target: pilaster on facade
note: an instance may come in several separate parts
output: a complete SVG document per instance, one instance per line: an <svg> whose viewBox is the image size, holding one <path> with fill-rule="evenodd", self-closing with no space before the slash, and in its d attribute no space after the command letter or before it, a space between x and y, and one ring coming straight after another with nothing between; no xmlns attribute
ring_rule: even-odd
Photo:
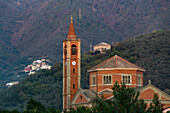
<svg viewBox="0 0 170 113"><path fill-rule="evenodd" d="M78 90L81 86L81 81L80 83L81 79L81 45L80 41L82 40L78 39Z"/></svg>

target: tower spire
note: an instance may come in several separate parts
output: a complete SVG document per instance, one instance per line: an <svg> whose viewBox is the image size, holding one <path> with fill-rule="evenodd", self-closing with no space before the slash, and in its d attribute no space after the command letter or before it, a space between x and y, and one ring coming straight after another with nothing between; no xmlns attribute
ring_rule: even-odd
<svg viewBox="0 0 170 113"><path fill-rule="evenodd" d="M73 18L71 14L71 21L68 33L67 38L70 39L76 39L76 35L73 23Z"/></svg>
<svg viewBox="0 0 170 113"><path fill-rule="evenodd" d="M73 18L71 14L71 23L73 23Z"/></svg>
<svg viewBox="0 0 170 113"><path fill-rule="evenodd" d="M81 41L80 39L76 39L76 36L73 24L73 18L71 15L71 21L67 37L67 39L63 41L63 110L69 110L69 109L72 105L71 106L73 98L80 87L81 71Z"/></svg>

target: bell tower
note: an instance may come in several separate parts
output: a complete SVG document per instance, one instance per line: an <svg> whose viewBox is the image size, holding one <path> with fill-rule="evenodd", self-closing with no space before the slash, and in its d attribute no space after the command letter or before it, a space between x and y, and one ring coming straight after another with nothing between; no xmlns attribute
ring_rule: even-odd
<svg viewBox="0 0 170 113"><path fill-rule="evenodd" d="M81 62L80 45L81 40L76 38L75 30L73 24L73 19L71 15L71 21L67 37L64 41L63 39L63 109L64 111L70 108L71 107L70 105L73 98L76 93L80 87L81 70L80 66Z"/></svg>

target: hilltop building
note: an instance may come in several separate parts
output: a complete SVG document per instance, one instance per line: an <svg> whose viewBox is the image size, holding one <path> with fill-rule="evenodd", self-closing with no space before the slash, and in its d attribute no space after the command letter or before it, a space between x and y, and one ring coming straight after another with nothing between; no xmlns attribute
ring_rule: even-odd
<svg viewBox="0 0 170 113"><path fill-rule="evenodd" d="M103 42L102 42L98 44L94 46L93 45L93 50L96 51L100 51L101 53L105 50L111 49L111 45L107 43Z"/></svg>
<svg viewBox="0 0 170 113"><path fill-rule="evenodd" d="M63 41L63 110L67 110L72 107L79 106L88 106L88 107L92 106L92 99L96 97L97 96L101 97L103 95L105 100L106 99L113 99L112 87L116 81L120 84L125 83L127 87L132 87L136 90L141 92L140 94L140 98L143 99L148 104L151 102L154 97L154 94L157 94L161 103L164 104L164 108L166 108L170 107L170 96L164 92L152 85L150 80L148 85L144 86L143 85L143 75L144 69L136 65L131 63L120 57L116 55L105 61L95 66L88 70L89 73L90 87L89 89L82 89L80 84L81 74L81 64L80 43L80 39L76 38L75 30L73 24L73 19L71 18L70 28L69 29L67 37L68 38Z"/></svg>

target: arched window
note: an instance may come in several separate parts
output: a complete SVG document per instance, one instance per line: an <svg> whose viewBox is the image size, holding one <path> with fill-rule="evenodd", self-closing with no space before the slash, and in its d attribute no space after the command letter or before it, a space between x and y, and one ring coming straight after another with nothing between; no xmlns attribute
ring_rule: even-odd
<svg viewBox="0 0 170 113"><path fill-rule="evenodd" d="M75 69L73 67L73 73L75 73Z"/></svg>
<svg viewBox="0 0 170 113"><path fill-rule="evenodd" d="M103 78L103 84L111 84L112 82L111 83L112 77L111 75L106 76L108 75L104 75Z"/></svg>
<svg viewBox="0 0 170 113"><path fill-rule="evenodd" d="M106 82L107 83L109 82L108 78L109 79L107 75Z"/></svg>
<svg viewBox="0 0 170 113"><path fill-rule="evenodd" d="M76 55L76 45L73 44L71 47L71 49L72 55Z"/></svg>
<svg viewBox="0 0 170 113"><path fill-rule="evenodd" d="M106 77L104 75L104 84L106 84Z"/></svg>
<svg viewBox="0 0 170 113"><path fill-rule="evenodd" d="M65 45L64 50L65 55L67 55L67 45Z"/></svg>
<svg viewBox="0 0 170 113"><path fill-rule="evenodd" d="M130 83L130 76L128 76L128 78L127 82Z"/></svg>
<svg viewBox="0 0 170 113"><path fill-rule="evenodd" d="M111 84L111 76L109 76L109 78L108 83Z"/></svg>
<svg viewBox="0 0 170 113"><path fill-rule="evenodd" d="M96 81L95 77L92 77L92 85L95 85L96 83Z"/></svg>
<svg viewBox="0 0 170 113"><path fill-rule="evenodd" d="M75 89L75 84L73 84L73 89Z"/></svg>
<svg viewBox="0 0 170 113"><path fill-rule="evenodd" d="M141 84L141 77L138 77L138 84L142 85Z"/></svg>
<svg viewBox="0 0 170 113"><path fill-rule="evenodd" d="M123 83L126 84L131 84L131 76L129 75L123 75Z"/></svg>

